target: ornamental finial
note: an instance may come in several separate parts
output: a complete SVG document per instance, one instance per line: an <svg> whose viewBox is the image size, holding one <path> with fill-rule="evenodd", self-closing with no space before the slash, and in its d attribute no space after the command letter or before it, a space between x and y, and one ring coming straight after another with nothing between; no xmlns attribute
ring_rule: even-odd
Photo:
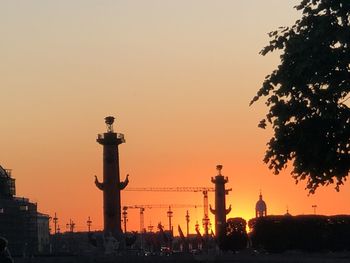
<svg viewBox="0 0 350 263"><path fill-rule="evenodd" d="M105 118L105 122L107 127L107 131L108 133L112 133L113 131L113 125L115 118L112 116L108 116L106 117Z"/></svg>
<svg viewBox="0 0 350 263"><path fill-rule="evenodd" d="M223 167L223 165L217 165L216 168L218 172L218 175L221 175L221 171Z"/></svg>

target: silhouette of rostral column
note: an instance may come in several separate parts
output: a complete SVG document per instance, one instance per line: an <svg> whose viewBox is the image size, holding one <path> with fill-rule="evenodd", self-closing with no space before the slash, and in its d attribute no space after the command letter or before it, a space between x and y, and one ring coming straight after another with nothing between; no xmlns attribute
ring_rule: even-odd
<svg viewBox="0 0 350 263"><path fill-rule="evenodd" d="M225 189L225 185L228 181L228 177L223 177L225 176L221 175L221 171L223 167L222 165L217 165L216 168L218 172L218 175L213 178L212 176L211 180L215 185L215 209L212 209L211 204L210 206L210 210L215 216L215 220L216 238L218 238L218 240L222 240L223 236L224 238L226 234L226 216L231 210L231 205L227 210L226 208L226 204L225 197L231 189Z"/></svg>
<svg viewBox="0 0 350 263"><path fill-rule="evenodd" d="M121 208L120 191L126 187L129 181L127 175L124 182L120 182L119 167L119 157L118 146L125 142L123 134L113 132L114 117L109 116L104 119L107 127L107 132L100 134L99 133L96 141L103 146L103 182L99 182L97 176L95 176L95 183L98 188L103 191L103 201L104 223L104 235L111 235L119 240L122 232L121 227Z"/></svg>

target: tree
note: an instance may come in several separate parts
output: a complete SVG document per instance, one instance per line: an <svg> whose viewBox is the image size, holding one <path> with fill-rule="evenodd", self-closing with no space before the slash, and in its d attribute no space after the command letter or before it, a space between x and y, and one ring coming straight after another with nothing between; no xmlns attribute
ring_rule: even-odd
<svg viewBox="0 0 350 263"><path fill-rule="evenodd" d="M304 0L294 8L302 11L302 18L296 21L292 27L281 27L277 30L269 33L270 43L259 53L263 55L278 50L283 51L280 57L281 62L277 69L265 78L263 84L249 105L266 96L266 105L270 108L265 118L260 122L259 127L265 128L268 123L272 126L274 134L268 143L264 160L276 175L286 167L289 161L293 164L292 175L297 184L300 180L306 180L306 188L311 194L321 185L335 184L337 192L346 179L350 166L350 111L347 103L350 87L350 0Z"/></svg>
<svg viewBox="0 0 350 263"><path fill-rule="evenodd" d="M220 248L224 250L238 251L239 250L245 249L247 246L248 240L248 236L246 231L246 227L247 223L246 222L243 218L237 217L235 218L231 218L227 220L226 227L226 235L223 240L221 240L220 244Z"/></svg>

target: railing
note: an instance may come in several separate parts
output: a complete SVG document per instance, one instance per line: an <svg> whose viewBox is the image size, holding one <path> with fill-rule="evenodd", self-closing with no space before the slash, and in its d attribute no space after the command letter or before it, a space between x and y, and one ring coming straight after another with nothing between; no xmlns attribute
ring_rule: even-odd
<svg viewBox="0 0 350 263"><path fill-rule="evenodd" d="M124 134L118 133L116 133L116 138L122 140L120 141L125 142ZM106 137L104 133L102 134L98 134L97 137L98 140L102 140L106 138L104 137Z"/></svg>

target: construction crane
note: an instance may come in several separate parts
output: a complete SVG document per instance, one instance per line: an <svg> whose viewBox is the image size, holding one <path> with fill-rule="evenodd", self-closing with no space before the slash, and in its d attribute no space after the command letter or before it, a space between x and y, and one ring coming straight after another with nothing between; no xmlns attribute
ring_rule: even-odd
<svg viewBox="0 0 350 263"><path fill-rule="evenodd" d="M173 212L171 211L171 207L176 208L188 207L192 207L196 208L200 206L194 205L185 205L181 204L171 205L165 205L159 204L161 205L127 205L123 206L123 210L124 228L125 234L126 232L127 212L128 209L139 209L140 215L140 230L141 240L140 238L141 245L141 249L143 249L143 233L145 232L144 223L144 212L147 207L149 209L154 208L167 208L169 209L167 213L167 215L169 219L169 230L172 231L172 229L171 220Z"/></svg>
<svg viewBox="0 0 350 263"><path fill-rule="evenodd" d="M143 191L164 192L201 192L203 195L203 199L204 215L202 221L205 233L205 236L208 236L210 221L208 214L209 210L208 199L208 192L215 192L215 188L213 187L136 187L133 188L131 188L133 187L127 188L123 191Z"/></svg>
<svg viewBox="0 0 350 263"><path fill-rule="evenodd" d="M127 210L130 209L140 209L140 233L143 233L144 231L144 212L145 208L141 205L129 205L127 206L123 206L123 213L122 211L124 226L124 231L126 234L127 228L127 213L128 215Z"/></svg>

